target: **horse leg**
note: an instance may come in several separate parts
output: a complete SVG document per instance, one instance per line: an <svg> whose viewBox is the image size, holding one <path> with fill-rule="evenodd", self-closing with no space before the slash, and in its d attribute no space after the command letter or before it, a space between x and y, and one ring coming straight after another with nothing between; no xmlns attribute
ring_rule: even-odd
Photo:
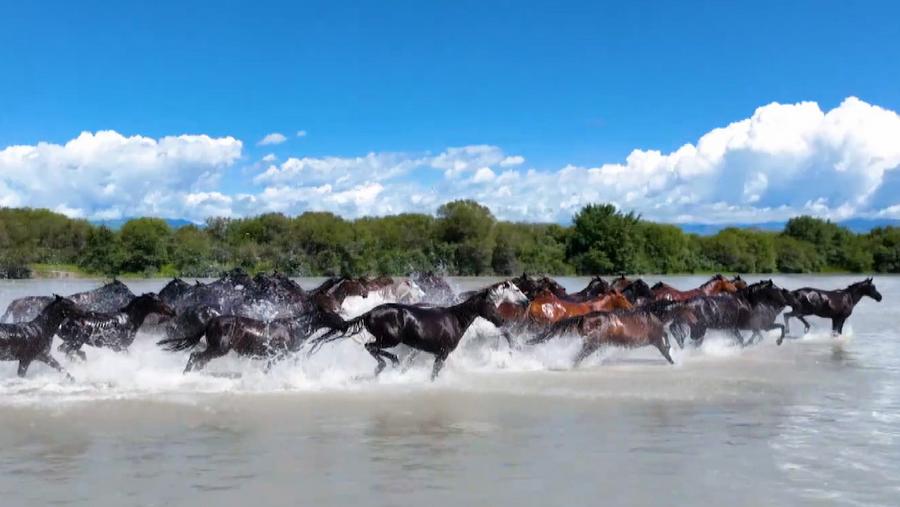
<svg viewBox="0 0 900 507"><path fill-rule="evenodd" d="M655 340L655 345L670 364L674 364L674 360L672 358L670 354L670 344L667 333L663 332L659 339Z"/></svg>
<svg viewBox="0 0 900 507"><path fill-rule="evenodd" d="M370 342L365 344L365 348L370 354L378 363L373 376L377 378L386 366L387 365L383 358L381 357L380 350L374 342Z"/></svg>
<svg viewBox="0 0 900 507"><path fill-rule="evenodd" d="M514 345L510 331L504 326L501 330L501 335L506 341L509 349L512 350L514 349ZM499 348L499 337L498 340L498 344L497 348Z"/></svg>
<svg viewBox="0 0 900 507"><path fill-rule="evenodd" d="M193 352L190 356L189 360L185 368L184 373L187 373L191 371L198 371L204 368L211 359L224 356L228 353L228 349L221 349L208 344L207 348L200 352Z"/></svg>
<svg viewBox="0 0 900 507"><path fill-rule="evenodd" d="M843 326L846 319L845 317L834 317L832 320L832 335L837 336L842 334Z"/></svg>
<svg viewBox="0 0 900 507"><path fill-rule="evenodd" d="M675 338L681 349L685 348L684 347L684 341L686 333L684 332L684 328L682 324L674 324L669 328Z"/></svg>
<svg viewBox="0 0 900 507"><path fill-rule="evenodd" d="M730 330L732 335L735 339L742 347L745 346L744 340L740 330L735 327Z"/></svg>
<svg viewBox="0 0 900 507"><path fill-rule="evenodd" d="M578 368L583 361L597 350L599 349L599 344L592 340L584 340L582 348L578 354L575 358L573 364L573 369Z"/></svg>
<svg viewBox="0 0 900 507"><path fill-rule="evenodd" d="M434 381L442 369L444 365L447 356L445 353L436 355L431 377L431 380Z"/></svg>
<svg viewBox="0 0 900 507"><path fill-rule="evenodd" d="M811 327L811 326L805 318L805 317L801 315L797 315L796 317L805 325L804 334L808 333Z"/></svg>
<svg viewBox="0 0 900 507"><path fill-rule="evenodd" d="M391 361L393 367L398 367L400 363L399 358L394 354L388 351L384 350L379 350L379 354L384 357Z"/></svg>
<svg viewBox="0 0 900 507"><path fill-rule="evenodd" d="M53 368L62 374L70 381L75 381L74 377L70 374L48 353L41 353L36 358L37 360L43 362L49 366Z"/></svg>
<svg viewBox="0 0 900 507"><path fill-rule="evenodd" d="M57 349L58 351L63 353L72 360L76 359L80 359L82 361L86 361L86 353L80 349L81 344L75 344L68 342L62 342Z"/></svg>
<svg viewBox="0 0 900 507"><path fill-rule="evenodd" d="M404 358L403 362L403 366L401 369L401 373L405 373L411 368L414 361L419 355L420 351L416 349L412 349L414 350Z"/></svg>
<svg viewBox="0 0 900 507"><path fill-rule="evenodd" d="M794 316L794 312L787 312L783 315L784 325L784 330L788 333L790 332L789 323L789 321L790 317ZM779 346L782 343L778 342Z"/></svg>
<svg viewBox="0 0 900 507"><path fill-rule="evenodd" d="M701 346L706 332L706 328L702 325L689 326L691 338L695 345L696 346Z"/></svg>
<svg viewBox="0 0 900 507"><path fill-rule="evenodd" d="M26 375L31 362L34 359L20 359L19 364L17 371L17 375L23 379Z"/></svg>
<svg viewBox="0 0 900 507"><path fill-rule="evenodd" d="M779 329L779 337L776 342L779 346L784 338L786 334L784 325L772 322L766 329L766 331L770 331L774 329Z"/></svg>

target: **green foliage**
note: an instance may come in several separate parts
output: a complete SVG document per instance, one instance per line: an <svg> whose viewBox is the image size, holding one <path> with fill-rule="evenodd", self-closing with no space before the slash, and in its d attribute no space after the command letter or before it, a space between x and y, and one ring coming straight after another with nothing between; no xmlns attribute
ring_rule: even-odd
<svg viewBox="0 0 900 507"><path fill-rule="evenodd" d="M144 218L128 221L119 232L44 210L0 209L0 277L29 277L32 267L73 265L88 273L110 275L116 274L210 276L237 265L251 272L276 269L289 275L398 275L431 270L464 275L497 274L507 276L525 272L553 274L677 273L703 271L740 272L815 272L825 270L900 272L900 228L885 227L860 236L836 224L811 217L791 218L782 234L729 227L710 237L685 234L676 226L645 221L633 213L625 213L608 204L587 205L575 215L572 226L497 221L489 209L471 200L448 202L438 209L436 215L410 214L347 220L331 213L307 212L293 218L274 213L240 219L210 218L203 227L191 225L172 231L162 219Z"/></svg>
<svg viewBox="0 0 900 507"><path fill-rule="evenodd" d="M91 230L88 236L86 245L82 254L78 260L78 265L86 271L108 275L115 275L120 273L120 268L124 257L122 247L118 236L111 230L104 225Z"/></svg>
<svg viewBox="0 0 900 507"><path fill-rule="evenodd" d="M611 204L585 206L575 217L573 229L569 239L567 252L579 273L590 274L633 273L641 270L640 256L643 246L643 236L641 230L641 222L638 216L633 213L622 214Z"/></svg>
<svg viewBox="0 0 900 507"><path fill-rule="evenodd" d="M876 228L870 232L867 239L872 249L873 257L873 266L875 271L889 273L900 273L900 228L894 227L887 227L883 228Z"/></svg>
<svg viewBox="0 0 900 507"><path fill-rule="evenodd" d="M450 261L457 272L464 275L479 275L489 273L493 248L493 241L492 234L495 223L495 219L488 208L470 200L448 202L437 209L438 221L436 227L438 241L445 243L449 248L444 249L452 255Z"/></svg>
<svg viewBox="0 0 900 507"><path fill-rule="evenodd" d="M168 260L168 246L171 235L171 231L168 225L164 220L156 218L139 218L130 220L123 225L120 234L120 239L123 256L120 268L122 272L140 273L155 272Z"/></svg>

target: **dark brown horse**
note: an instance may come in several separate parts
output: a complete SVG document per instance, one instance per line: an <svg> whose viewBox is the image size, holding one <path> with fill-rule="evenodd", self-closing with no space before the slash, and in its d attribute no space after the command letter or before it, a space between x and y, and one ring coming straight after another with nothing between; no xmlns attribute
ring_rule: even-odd
<svg viewBox="0 0 900 507"><path fill-rule="evenodd" d="M344 301L348 297L355 296L359 296L364 298L368 296L369 290L366 281L345 277L338 277L326 280L323 284L313 290L309 291L308 295L318 308L335 313L339 312Z"/></svg>
<svg viewBox="0 0 900 507"><path fill-rule="evenodd" d="M575 359L573 367L579 366L582 361L604 345L615 345L631 348L646 346L655 346L669 363L674 363L670 354L670 347L666 325L676 318L690 323L692 319L692 312L688 307L672 301L657 301L635 309L610 312L598 312L563 320L551 326L541 334L527 343L532 345L544 342L556 336L567 333L576 333L581 336L583 341L582 348Z"/></svg>
<svg viewBox="0 0 900 507"><path fill-rule="evenodd" d="M323 324L330 331L313 340L309 353L313 353L325 343L355 335L366 329L374 339L365 344L366 349L378 363L375 372L376 378L386 366L385 357L395 365L400 365L397 356L386 350L401 344L436 355L431 378L436 378L449 354L455 350L465 332L477 317L482 317L498 326L504 324L496 309L503 303L523 304L528 298L511 282L504 282L478 292L462 303L449 307L424 307L396 304L381 305L358 317L347 321L335 316L335 321Z"/></svg>
<svg viewBox="0 0 900 507"><path fill-rule="evenodd" d="M338 323L342 320L335 314L316 310L297 317L276 319L268 322L240 316L218 316L211 319L202 333L188 337L161 340L158 344L171 352L190 349L196 346L202 337L206 336L206 346L203 351L192 352L183 373L203 369L210 360L223 356L233 350L240 356L258 359L267 359L266 372L275 363L298 351L314 331L320 327L329 323Z"/></svg>
<svg viewBox="0 0 900 507"><path fill-rule="evenodd" d="M682 291L662 282L658 283L652 287L655 300L684 301L699 296L710 296L722 293L733 293L738 290L733 283L721 275L715 275L708 281L703 284L699 287L688 291Z"/></svg>
<svg viewBox="0 0 900 507"><path fill-rule="evenodd" d="M804 332L808 332L810 326L804 317L810 315L832 319L832 334L837 335L842 333L843 325L863 296L867 296L878 302L882 301L882 296L877 290L871 277L855 283L842 290L824 290L812 288L803 288L792 291L792 295L796 301L796 305L792 305L792 311L784 315L785 328L789 333L789 319L796 316L805 326Z"/></svg>

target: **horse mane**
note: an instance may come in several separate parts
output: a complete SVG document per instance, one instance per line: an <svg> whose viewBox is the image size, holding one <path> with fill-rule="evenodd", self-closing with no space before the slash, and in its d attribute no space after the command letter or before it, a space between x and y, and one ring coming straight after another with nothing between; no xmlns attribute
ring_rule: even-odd
<svg viewBox="0 0 900 507"><path fill-rule="evenodd" d="M844 290L849 290L867 285L872 284L873 279L870 277L863 280L852 283Z"/></svg>

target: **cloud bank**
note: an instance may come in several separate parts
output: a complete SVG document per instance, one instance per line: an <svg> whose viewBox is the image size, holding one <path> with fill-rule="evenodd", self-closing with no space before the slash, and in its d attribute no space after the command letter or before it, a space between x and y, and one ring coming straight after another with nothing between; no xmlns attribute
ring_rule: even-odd
<svg viewBox="0 0 900 507"><path fill-rule="evenodd" d="M781 220L800 213L841 219L858 216L900 217L900 115L852 97L826 112L813 102L764 105L750 117L713 130L670 153L636 148L622 162L587 167L571 165L549 170L528 167L525 157L492 145L452 146L437 154L377 152L355 157L290 157L280 160L268 155L239 171L229 171L243 155L243 143L231 137L185 136L161 138L125 137L115 132L84 133L64 145L11 146L0 151L0 206L44 206L70 215L97 218L145 215L179 216L197 220L210 215L241 216L272 211L294 214L309 210L327 210L349 217L414 211L430 213L448 199L471 198L488 205L498 217L511 220L567 222L580 207L591 202L611 202L652 219L671 222L719 223ZM224 192L223 178L247 178L242 192Z"/></svg>

